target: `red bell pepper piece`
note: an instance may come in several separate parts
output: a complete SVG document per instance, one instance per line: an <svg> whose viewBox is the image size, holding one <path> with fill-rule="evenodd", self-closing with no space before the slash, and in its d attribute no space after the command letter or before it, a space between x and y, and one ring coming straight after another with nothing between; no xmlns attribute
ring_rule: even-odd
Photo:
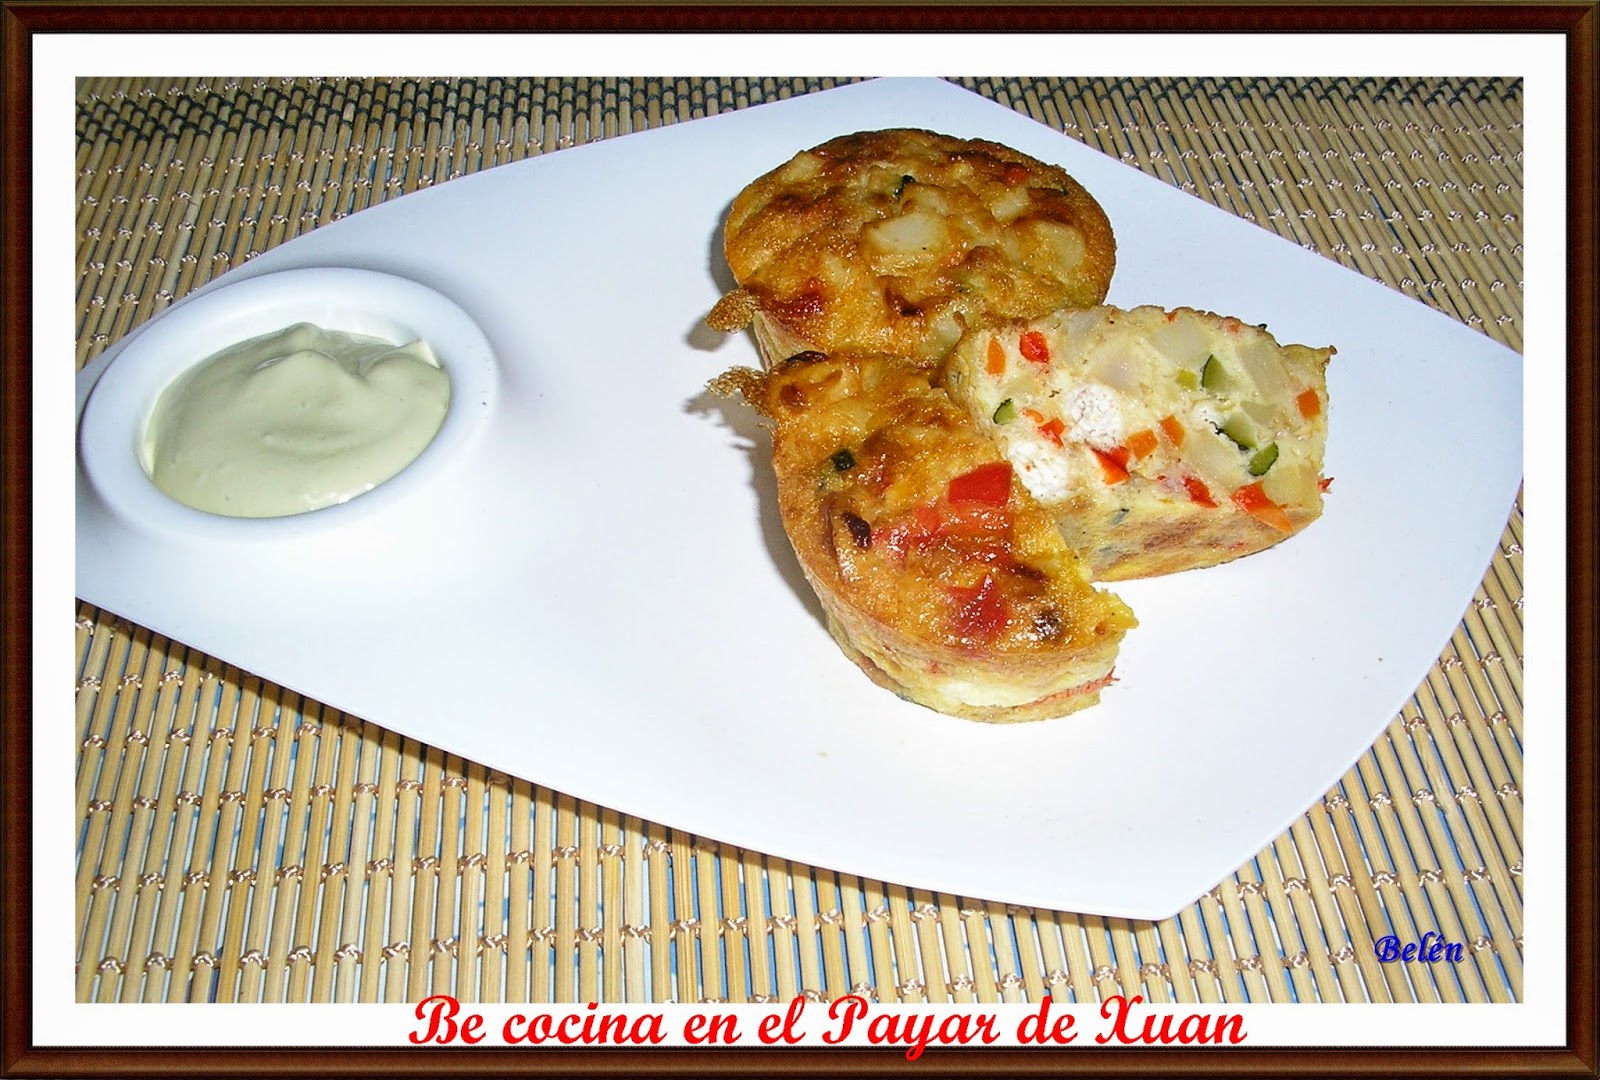
<svg viewBox="0 0 1600 1080"><path fill-rule="evenodd" d="M1253 483L1237 490L1232 497L1232 501L1241 509L1276 530L1285 533L1293 533L1293 527L1284 509L1266 496L1260 483Z"/></svg>
<svg viewBox="0 0 1600 1080"><path fill-rule="evenodd" d="M1037 331L1026 331L1020 336L1019 347L1022 354L1027 360L1043 365L1047 365L1051 362L1048 344L1043 334Z"/></svg>
<svg viewBox="0 0 1600 1080"><path fill-rule="evenodd" d="M974 503L951 504L944 507L937 533L938 537L953 536L1001 541L1012 527L1013 516L1007 508Z"/></svg>
<svg viewBox="0 0 1600 1080"><path fill-rule="evenodd" d="M1008 462L995 462L980 466L951 480L948 487L948 498L953 503L974 503L997 507L1004 506L1009 498L1011 489L1012 467Z"/></svg>
<svg viewBox="0 0 1600 1080"><path fill-rule="evenodd" d="M1127 481L1130 475L1126 467L1129 456L1128 448L1119 446L1107 451L1092 447L1090 448L1099 462L1105 483L1109 485L1113 485Z"/></svg>
<svg viewBox="0 0 1600 1080"><path fill-rule="evenodd" d="M921 505L887 522L873 527L870 536L872 546L881 546L898 557L903 556L909 548L927 546L939 537L942 527L942 517L936 508L930 505Z"/></svg>
<svg viewBox="0 0 1600 1080"><path fill-rule="evenodd" d="M1204 482L1195 477L1185 477L1183 481L1186 490L1192 502L1205 507L1214 508L1218 506Z"/></svg>
<svg viewBox="0 0 1600 1080"><path fill-rule="evenodd" d="M955 587L949 589L956 606L951 619L957 633L966 638L984 642L994 639L1005 627L1008 620L1007 605L991 575L986 574L978 586L969 588Z"/></svg>

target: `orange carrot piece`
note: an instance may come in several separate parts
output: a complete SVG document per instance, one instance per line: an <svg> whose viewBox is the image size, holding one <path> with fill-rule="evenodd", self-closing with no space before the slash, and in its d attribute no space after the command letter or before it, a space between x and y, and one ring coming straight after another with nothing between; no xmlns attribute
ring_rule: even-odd
<svg viewBox="0 0 1600 1080"><path fill-rule="evenodd" d="M1126 446L1135 458L1142 458L1147 456L1157 448L1158 440L1154 433L1147 428L1128 435Z"/></svg>
<svg viewBox="0 0 1600 1080"><path fill-rule="evenodd" d="M1180 447L1184 444L1185 431L1182 425L1174 416L1170 414L1159 421L1160 429L1174 447Z"/></svg>
<svg viewBox="0 0 1600 1080"><path fill-rule="evenodd" d="M998 377L1004 373L1006 366L1006 358L1003 348L997 339L991 338L987 350L986 371L989 375Z"/></svg>

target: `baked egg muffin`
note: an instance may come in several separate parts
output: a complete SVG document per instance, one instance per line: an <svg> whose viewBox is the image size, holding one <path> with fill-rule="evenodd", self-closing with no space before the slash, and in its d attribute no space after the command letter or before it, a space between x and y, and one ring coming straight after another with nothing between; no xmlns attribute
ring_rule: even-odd
<svg viewBox="0 0 1600 1080"><path fill-rule="evenodd" d="M751 324L766 365L804 351L889 354L932 365L944 357L966 330L993 319L1029 319L1061 307L1096 305L1105 297L1114 270L1115 246L1111 226L1097 201L1064 170L996 143L909 128L847 134L806 151L751 183L735 198L725 223L723 249L739 287L721 300L706 321L715 329L732 332Z"/></svg>
<svg viewBox="0 0 1600 1080"><path fill-rule="evenodd" d="M1207 312L1149 306L1125 310L1104 306L1002 324L967 334L949 359L944 383L1013 467L1020 483L1055 516L1068 547L1082 555L1094 580L1138 578L1209 566L1263 550L1298 532L1319 516L1328 482L1322 475L1328 409L1325 370L1334 349L1279 344L1265 328Z"/></svg>
<svg viewBox="0 0 1600 1080"><path fill-rule="evenodd" d="M981 721L1018 721L1060 716L1094 704L1110 681L1120 641L1136 621L1121 600L1090 585L1082 561L1065 545L1052 517L1028 492L989 436L915 362L879 356L832 357L808 351L759 372L736 368L711 384L720 393L740 392L771 424L780 516L804 573L822 603L830 631L841 648L874 682L938 712Z"/></svg>

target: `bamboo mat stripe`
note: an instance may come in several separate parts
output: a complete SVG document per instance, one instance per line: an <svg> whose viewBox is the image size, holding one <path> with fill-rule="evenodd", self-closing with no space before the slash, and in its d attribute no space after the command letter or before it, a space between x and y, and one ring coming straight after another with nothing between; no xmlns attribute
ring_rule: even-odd
<svg viewBox="0 0 1600 1080"><path fill-rule="evenodd" d="M324 706L81 602L76 613L77 996L82 1001L403 1002L446 991L465 1001L781 1001L861 993L883 1002L1096 1001L1121 992L1161 1003L1522 1000L1522 519L1519 499L1480 587L1438 660L1368 753L1284 834L1172 919L1150 922L1053 912L901 887L721 845L491 771ZM834 86L816 79L194 79L85 79L78 99L78 365L180 297L270 247L369 206L500 163ZM967 79L956 81L1147 173L1435 308L1516 350L1522 346L1521 83L1507 79ZM1373 944L1388 933L1414 941L1429 929L1465 946L1463 963L1378 962ZM1228 782L1250 783L1248 759Z"/></svg>

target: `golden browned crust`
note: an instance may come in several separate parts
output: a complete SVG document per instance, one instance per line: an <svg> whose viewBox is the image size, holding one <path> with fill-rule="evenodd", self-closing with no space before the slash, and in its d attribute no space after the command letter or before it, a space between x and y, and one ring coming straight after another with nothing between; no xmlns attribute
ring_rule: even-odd
<svg viewBox="0 0 1600 1080"><path fill-rule="evenodd" d="M901 697L963 719L987 723L1015 723L1059 718L1098 704L1102 690L1116 681L1112 673L1117 647L1114 642L1105 648L1103 656L1085 657L1081 667L1085 670L1104 670L1106 674L1045 695L1027 703L1016 705L982 705L930 697L921 701L912 687L898 680L858 647L859 637L855 637L829 612L826 622L831 635L844 654L875 684Z"/></svg>
<svg viewBox="0 0 1600 1080"><path fill-rule="evenodd" d="M1115 246L1110 223L1094 198L1065 171L993 142L961 139L921 130L899 129L843 135L799 155L747 186L734 201L725 225L725 255L740 286L707 321L717 329L739 329L754 319L760 336L778 343L766 351L769 364L802 349L890 354L932 364L946 354L965 330L993 318L1028 319L1058 307L1097 305L1106 295L1114 268Z"/></svg>
<svg viewBox="0 0 1600 1080"><path fill-rule="evenodd" d="M713 385L724 392L737 388L771 421L780 510L787 535L843 649L875 682L941 712L990 722L1063 715L1095 702L1111 671L1121 637L1135 622L1121 601L1088 585L1081 562L1064 545L1051 518L1011 476L1010 469L959 406L910 362L880 357L832 358L809 352L765 372L733 372Z"/></svg>

